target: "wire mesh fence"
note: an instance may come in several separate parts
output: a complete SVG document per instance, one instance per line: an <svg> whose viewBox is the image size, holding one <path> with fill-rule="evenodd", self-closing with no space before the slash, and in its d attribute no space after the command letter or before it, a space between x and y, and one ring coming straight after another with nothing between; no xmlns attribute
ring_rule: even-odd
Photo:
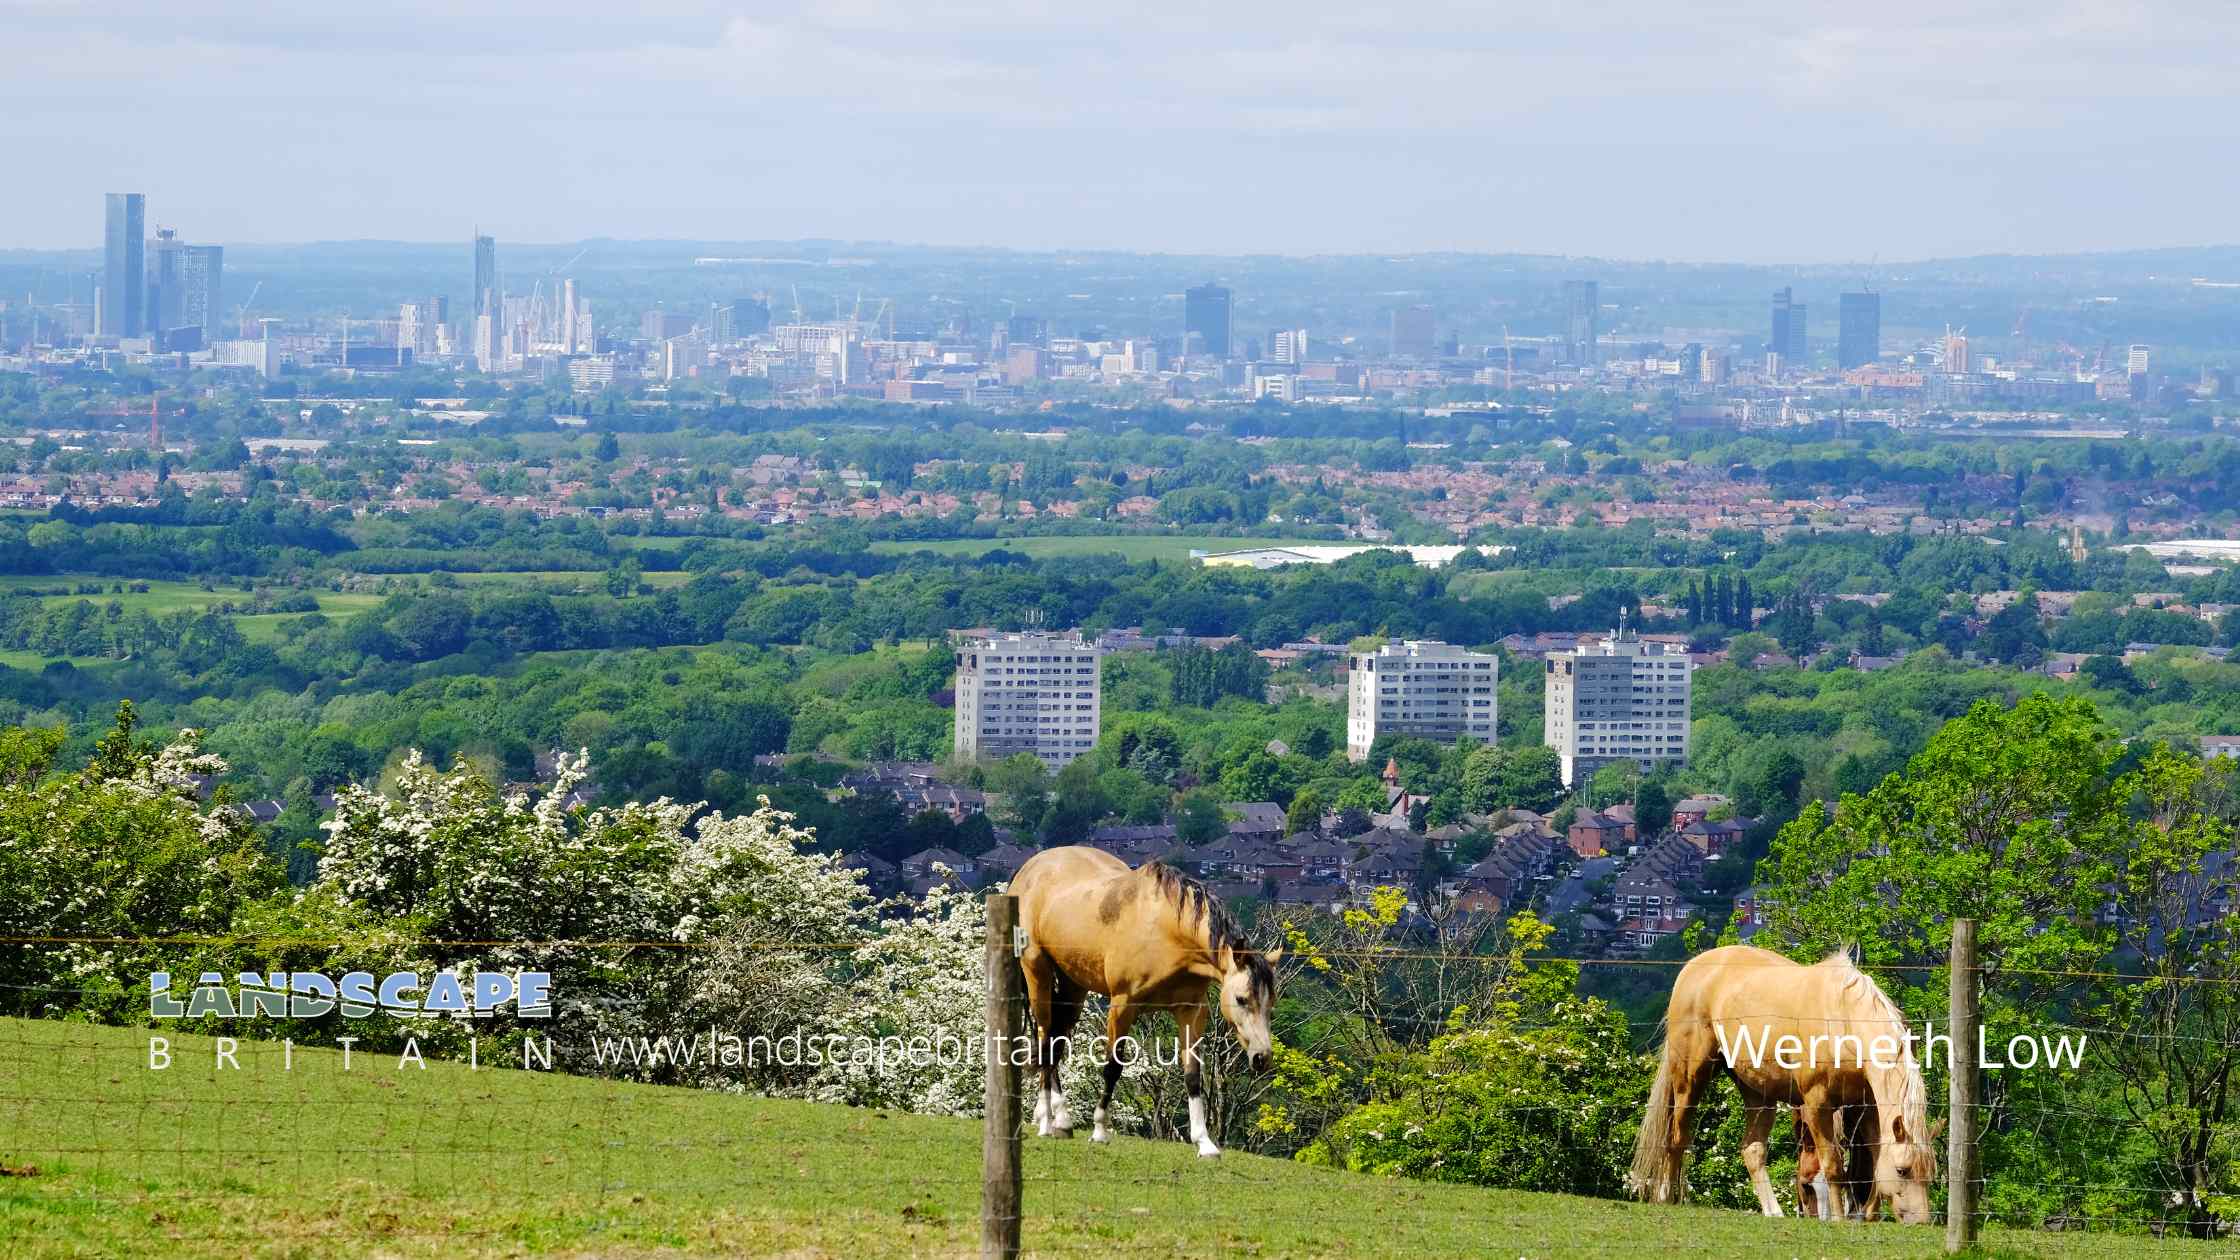
<svg viewBox="0 0 2240 1260"><path fill-rule="evenodd" d="M579 1007L560 986L553 1018L325 1014L303 1020L148 1019L146 987L127 996L143 1018L120 1022L116 977L1 987L0 1181L85 1218L70 1228L96 1250L128 1228L183 1253L245 1253L279 1236L307 1247L375 1239L407 1251L478 1239L500 1248L563 1236L629 1246L701 1243L745 1253L814 1249L856 1254L979 1254L987 1239L991 1150L1008 1144L1017 1172L1017 1198L993 1204L1025 1254L1311 1254L1368 1231L1390 1250L1452 1251L1484 1208L1468 1187L1489 1180L1464 1167L1345 1192L1292 1161L1249 1158L1257 1150L1293 1156L1301 1143L1269 1140L1260 1122L1289 1086L1252 1073L1218 1024L1206 1045L1212 1133L1230 1154L1201 1160L1191 1152L1177 1067L1157 1062L1125 1079L1122 1136L1108 1147L1087 1141L1088 1099L1076 1091L1073 1138L1042 1137L1034 1118L1033 1024L1024 993L988 981L1013 953L989 940L962 988L971 1000L941 1016L962 1033L959 1059L907 1072L912 1089L879 1097L879 1073L764 1062L786 1030L777 1022L721 1028L644 1025L640 1008ZM2230 1229L2199 1210L2202 1184L2152 1157L2154 1116L2099 1082L2061 1071L2017 1071L1995 1036L2000 1061L1973 1105L1982 1150L1974 1219L2040 1239L2121 1238L2152 1246L2231 1246ZM1451 1098L1453 1108L1563 1141L1632 1141L1646 1097L1622 1091L1598 1098ZM441 955L504 956L516 971L546 956L559 976L644 952L716 949L672 942L416 942ZM2230 1037L2077 1021L2037 1023L2022 1032L2043 1041L2236 1049ZM1736 1105L1727 1090L1696 1139L1691 1174L1735 1182ZM851 966L853 954L779 942L728 943L772 969ZM71 946L145 952L302 946L301 940L70 941ZM1451 1013L1382 1014L1395 1040L1419 1047L1460 1025ZM991 1046L1015 1060L1014 1110L984 1115ZM873 1054L908 1052L907 1030L868 1024L826 1031ZM1775 1126L1769 1172L1794 1215L1795 1140L1786 1121ZM1101 1010L1090 1006L1068 1084L1095 1086ZM1949 1077L1941 1060L1924 1064L1931 1114L1950 1113ZM1383 950L1465 967L1503 965L1497 957ZM1618 1019L1625 1037L1649 1042L1658 1020ZM1561 1024L1524 1019L1504 1025L1510 1035L1561 1030ZM1312 1029L1289 1023L1278 1038L1304 1043ZM185 993L202 976L181 971L172 980ZM738 1062L724 1062L725 1037L739 1040ZM1937 1026L1944 1009L1907 1012ZM1598 1202L1592 1212L1652 1211ZM1540 958L1587 967L1607 960ZM1173 1039L1163 1022L1146 1039Z"/></svg>

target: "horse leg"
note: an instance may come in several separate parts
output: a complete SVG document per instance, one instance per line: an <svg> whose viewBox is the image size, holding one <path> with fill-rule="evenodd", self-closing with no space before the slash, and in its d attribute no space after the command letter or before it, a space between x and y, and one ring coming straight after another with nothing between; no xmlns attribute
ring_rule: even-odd
<svg viewBox="0 0 2240 1260"><path fill-rule="evenodd" d="M1836 1201L1845 1182L1845 1156L1840 1111L1822 1101L1814 1101L1809 1097L1796 1108L1797 1120L1809 1131L1819 1168L1818 1184L1822 1219L1831 1219L1843 1209Z"/></svg>
<svg viewBox="0 0 2240 1260"><path fill-rule="evenodd" d="M1202 1056L1199 1049L1209 1016L1209 1006L1201 1000L1178 1011L1177 1020L1181 1033L1190 1122L1190 1135L1201 1157L1218 1157L1222 1151L1210 1138L1206 1120L1202 1070Z"/></svg>
<svg viewBox="0 0 2240 1260"><path fill-rule="evenodd" d="M1051 1067L1052 1033L1059 975L1056 967L1049 957L1031 944L1021 957L1021 967L1026 982L1030 1017L1034 1025L1034 1063L1041 1069L1032 1118L1039 1136L1052 1135L1051 1114L1053 1074Z"/></svg>
<svg viewBox="0 0 2240 1260"><path fill-rule="evenodd" d="M1093 1118L1092 1141L1102 1143L1110 1141L1109 1119L1112 1098L1122 1074L1121 1046L1128 1035L1137 1016L1136 1007L1125 994L1116 993L1110 997L1101 1096Z"/></svg>
<svg viewBox="0 0 2240 1260"><path fill-rule="evenodd" d="M1793 1136L1797 1151L1795 1178L1796 1201L1800 1218L1824 1215L1825 1206L1820 1197L1820 1180L1817 1153L1811 1141L1808 1129L1800 1121L1793 1118Z"/></svg>
<svg viewBox="0 0 2240 1260"><path fill-rule="evenodd" d="M1049 1038L1049 1052L1042 1070L1042 1091L1048 1099L1049 1134L1053 1136L1071 1137L1073 1125L1061 1078L1062 1062L1070 1051L1071 1038L1086 998L1086 991L1059 972L1055 978Z"/></svg>
<svg viewBox="0 0 2240 1260"><path fill-rule="evenodd" d="M1767 1170L1767 1142L1776 1114L1776 1106L1772 1099L1743 1085L1741 1091L1745 1109L1746 1125L1741 1155L1763 1214L1770 1217L1783 1216L1773 1184Z"/></svg>
<svg viewBox="0 0 2240 1260"><path fill-rule="evenodd" d="M1696 1122L1695 1109L1700 1101L1702 1092L1712 1081L1712 1058L1704 1046L1691 1044L1700 1038L1692 1038L1681 1032L1670 1032L1667 1053L1672 1071L1668 1101L1669 1110L1662 1161L1663 1185L1670 1187L1668 1196L1658 1201L1676 1202L1685 1196L1685 1161L1694 1140Z"/></svg>

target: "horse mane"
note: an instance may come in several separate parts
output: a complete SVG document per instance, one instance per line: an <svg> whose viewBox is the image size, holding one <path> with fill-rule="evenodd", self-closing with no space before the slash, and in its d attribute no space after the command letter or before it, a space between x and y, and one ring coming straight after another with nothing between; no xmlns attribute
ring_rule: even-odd
<svg viewBox="0 0 2240 1260"><path fill-rule="evenodd" d="M1186 918L1196 916L1203 925L1208 953L1217 958L1224 948L1233 951L1239 963L1247 969L1255 995L1272 996L1275 982L1273 969L1260 952L1248 943L1241 929L1222 902L1198 879L1183 873L1163 862L1155 860L1141 868L1163 895L1175 903L1179 914Z"/></svg>
<svg viewBox="0 0 2240 1260"><path fill-rule="evenodd" d="M1859 968L1846 948L1840 948L1818 964L1836 974L1840 992L1879 1019L1887 1020L1908 1051L1893 1072L1899 1081L1897 1108L1907 1127L1910 1141L1928 1146L1927 1090L1918 1063L1910 1053L1910 1043L1905 1042L1906 1018L1903 1012L1872 977Z"/></svg>

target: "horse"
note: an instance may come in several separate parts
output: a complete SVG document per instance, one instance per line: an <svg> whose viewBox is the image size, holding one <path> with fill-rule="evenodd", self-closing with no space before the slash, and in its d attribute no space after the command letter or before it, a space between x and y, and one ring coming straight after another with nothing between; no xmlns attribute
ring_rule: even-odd
<svg viewBox="0 0 2240 1260"><path fill-rule="evenodd" d="M1901 1011L1841 952L1809 967L1753 946L1726 946L1698 955L1682 969L1667 1008L1664 1045L1636 1146L1629 1184L1636 1196L1652 1202L1675 1202L1684 1195L1684 1162L1693 1141L1697 1107L1720 1065L1740 1088L1747 1120L1742 1156L1764 1215L1782 1215L1766 1165L1766 1142L1779 1104L1791 1105L1809 1135L1818 1169L1835 1188L1862 1174L1849 1168L1839 1112L1872 1107L1874 1121L1865 1131L1872 1169L1865 1211L1886 1200L1901 1223L1927 1222L1937 1163L1932 1143L1942 1127L1927 1121L1927 1092Z"/></svg>
<svg viewBox="0 0 2240 1260"><path fill-rule="evenodd" d="M1021 960L1036 1032L1035 1057L1042 1074L1034 1115L1040 1136L1071 1136L1072 1120L1057 1076L1088 992L1109 997L1102 1095L1094 1115L1093 1142L1108 1142L1111 1099L1122 1072L1121 1048L1136 1020L1149 1011L1171 1010L1180 1029L1192 1140L1203 1157L1220 1155L1206 1125L1199 1046L1208 1021L1207 985L1219 984L1218 1009L1235 1031L1256 1073L1269 1069L1273 1047L1270 1027L1281 948L1264 953L1248 947L1232 917L1202 884L1155 860L1137 869L1091 846L1067 846L1040 851L1019 868L1010 886L1027 939Z"/></svg>
<svg viewBox="0 0 2240 1260"><path fill-rule="evenodd" d="M1800 1114L1794 1116L1794 1136L1798 1151L1795 1179L1799 1215L1825 1220L1857 1214L1863 1216L1871 1211L1873 1150L1871 1136L1875 1128L1875 1110L1870 1106L1854 1106L1838 1110L1837 1125L1845 1150L1841 1180L1831 1181L1825 1175L1809 1128Z"/></svg>

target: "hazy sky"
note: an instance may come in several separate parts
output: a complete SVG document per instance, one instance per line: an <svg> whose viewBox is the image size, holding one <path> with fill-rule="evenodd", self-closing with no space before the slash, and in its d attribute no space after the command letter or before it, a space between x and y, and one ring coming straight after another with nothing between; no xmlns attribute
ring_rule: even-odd
<svg viewBox="0 0 2240 1260"><path fill-rule="evenodd" d="M833 237L931 243L1225 252L1519 251L1620 257L1805 261L2228 243L2240 238L2240 5L2229 0L1975 3L1965 0L1360 3L1140 0L1108 5L845 1L741 5L671 0L485 5L471 17L429 0L335 6L0 0L0 248L96 245L104 190L146 191L151 220L217 242L464 238L476 224L504 239Z"/></svg>

